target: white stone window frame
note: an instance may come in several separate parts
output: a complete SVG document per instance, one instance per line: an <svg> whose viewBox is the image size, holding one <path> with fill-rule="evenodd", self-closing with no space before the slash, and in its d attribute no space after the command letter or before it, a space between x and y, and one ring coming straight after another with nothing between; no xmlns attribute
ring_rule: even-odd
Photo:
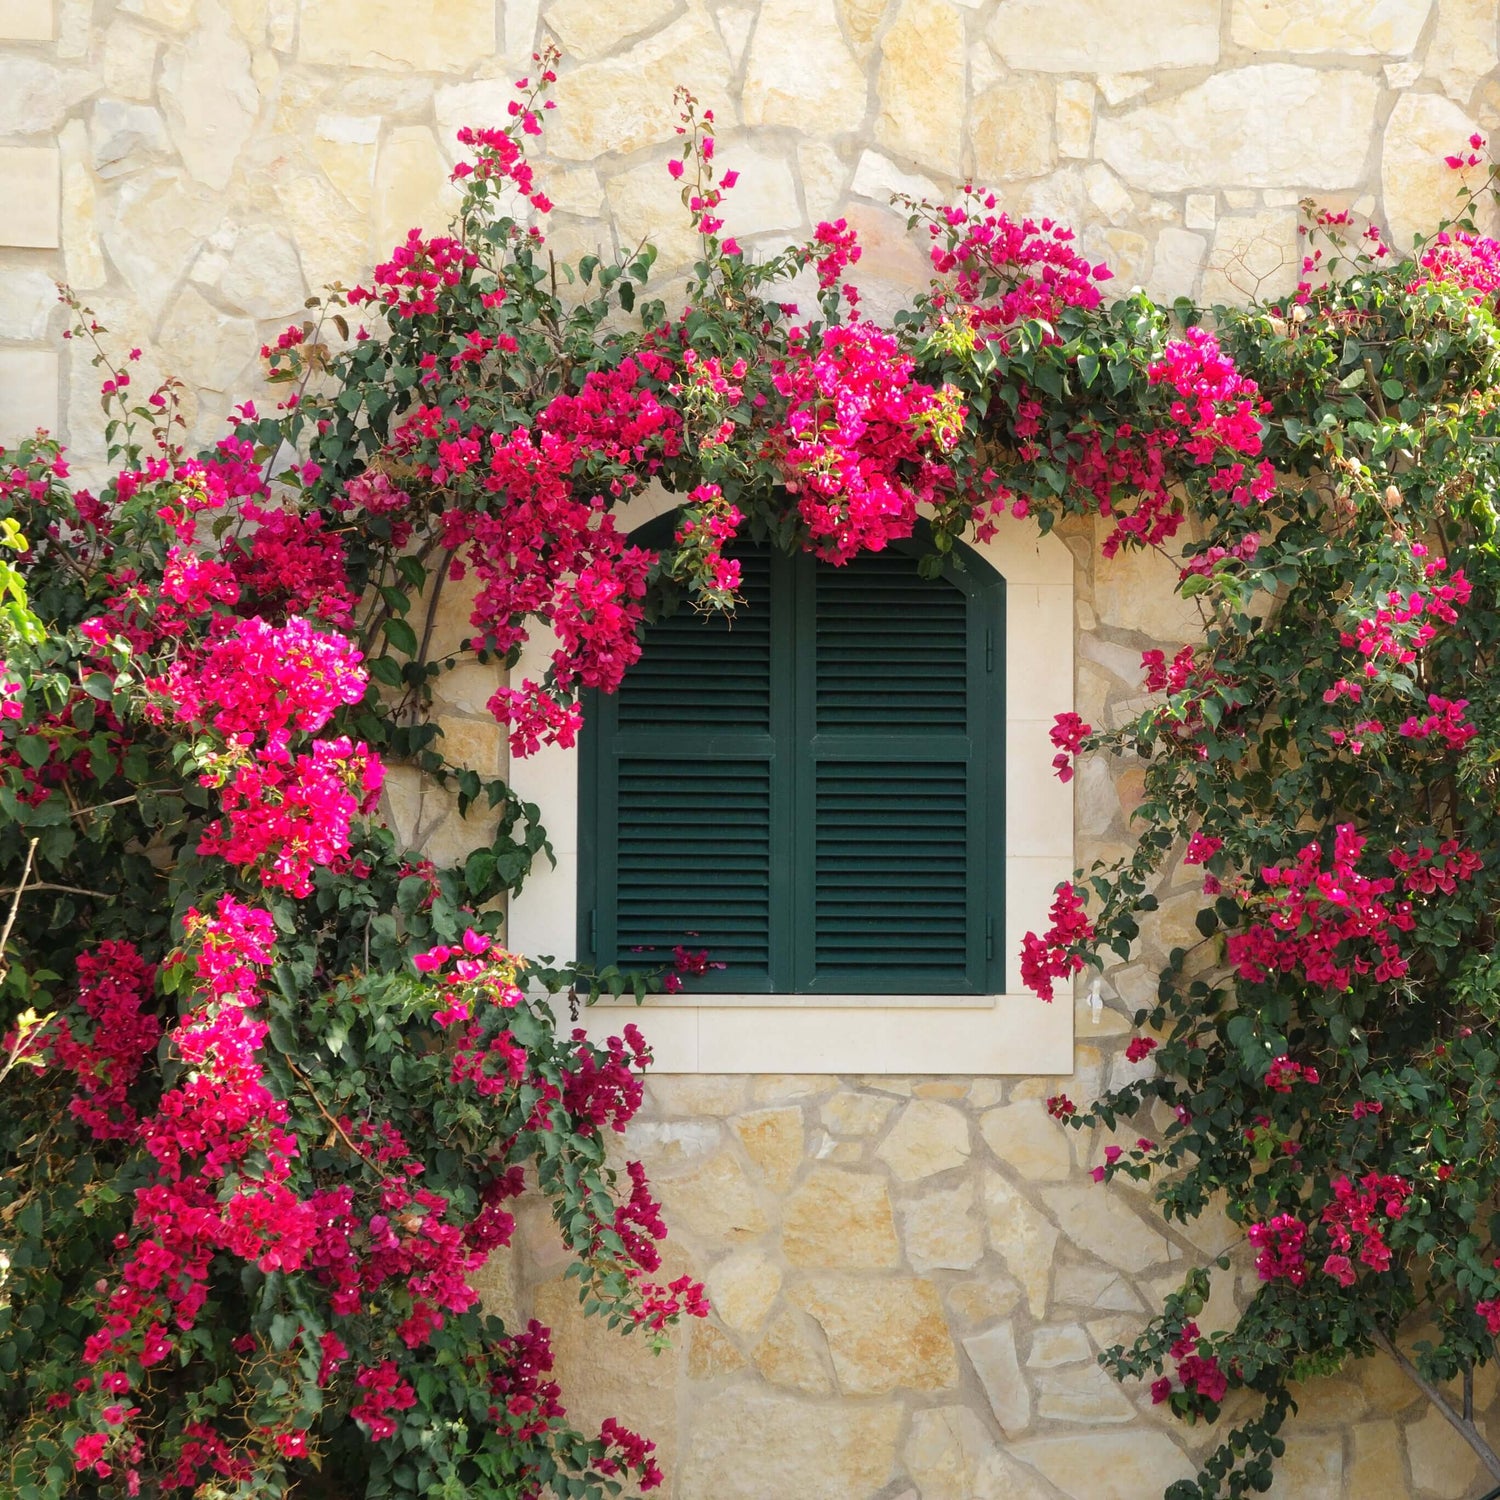
<svg viewBox="0 0 1500 1500"><path fill-rule="evenodd" d="M1043 930L1057 883L1071 878L1074 867L1073 790L1056 779L1048 733L1056 715L1072 710L1074 698L1074 559L1061 538L1039 535L1033 522L1006 517L990 542L969 544L1005 579L1005 993L989 996L656 995L644 1001L608 998L584 1009L579 1025L600 1039L634 1020L655 1050L654 1071L668 1073L964 1074L1066 1074L1072 1072L1074 1004L1066 988L1049 1004L1020 987L1019 956L1024 932ZM569 961L577 950L579 861L578 752L549 746L511 764L510 782L518 798L538 805L555 853L555 866L542 857L509 907L507 943L515 952ZM682 503L655 484L616 513L621 529L629 533ZM539 630L524 649L512 679L542 678L556 641Z"/></svg>

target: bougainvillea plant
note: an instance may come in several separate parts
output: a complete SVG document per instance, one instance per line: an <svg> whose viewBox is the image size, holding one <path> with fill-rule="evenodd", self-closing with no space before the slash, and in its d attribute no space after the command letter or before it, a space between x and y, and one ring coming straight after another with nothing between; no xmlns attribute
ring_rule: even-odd
<svg viewBox="0 0 1500 1500"><path fill-rule="evenodd" d="M542 970L500 947L500 901L547 851L541 811L444 755L433 690L462 661L497 666L493 711L517 756L577 735L580 692L618 687L653 610L734 607L740 534L841 562L929 524L938 553L1012 515L1107 517L1103 547L1176 549L1180 592L1202 610L1202 640L1141 662L1155 705L1130 724L1097 729L1069 714L1053 730L1063 779L1079 754L1132 754L1147 763L1136 853L1058 888L1048 930L1025 940L1023 976L1044 999L1108 950L1127 956L1164 870L1202 870L1202 943L1173 955L1128 1056L1155 1071L1089 1107L1051 1103L1074 1126L1154 1113L1153 1137L1109 1149L1098 1176L1151 1176L1169 1217L1223 1208L1255 1256L1261 1291L1230 1330L1196 1327L1213 1268L1195 1270L1134 1345L1107 1358L1183 1419L1244 1415L1178 1499L1264 1490L1297 1382L1376 1348L1390 1349L1493 1464L1438 1384L1493 1357L1500 1328L1495 1127L1494 803L1500 705L1486 685L1495 648L1498 245L1459 224L1401 263L1323 214L1297 296L1241 313L1113 300L1063 225L1009 219L983 189L908 207L935 274L888 329L860 315L857 240L842 221L758 260L721 232L737 174L716 160L713 115L683 95L680 145L666 164L701 240L684 307L643 299L653 252L555 265L541 229L549 204L523 149L542 128L552 59L540 58L504 125L463 131L462 208L450 235L410 234L363 286L334 293L262 351L273 395L241 404L213 449L185 452L174 384L142 395L85 308L72 331L101 367L110 473L93 491L72 485L63 449L43 435L0 457L0 833L4 1040L0 1063L0 1430L7 1491L28 1500L82 1494L605 1496L659 1479L648 1435L570 1425L543 1326L509 1326L480 1308L476 1273L515 1231L507 1204L528 1188L549 1202L587 1309L650 1339L706 1305L696 1283L655 1281L664 1227L642 1170L607 1153L639 1103L646 1051L633 1029L600 1046L569 1029L565 992L676 987L712 960L683 948L674 974ZM377 811L384 779L414 773L445 789L489 831L456 869L404 849ZM631 545L614 511L651 479L682 498L673 546L658 555ZM444 584L477 580L463 647L433 653ZM504 677L538 627L557 642L541 681ZM810 317L784 299L804 270L819 289Z"/></svg>

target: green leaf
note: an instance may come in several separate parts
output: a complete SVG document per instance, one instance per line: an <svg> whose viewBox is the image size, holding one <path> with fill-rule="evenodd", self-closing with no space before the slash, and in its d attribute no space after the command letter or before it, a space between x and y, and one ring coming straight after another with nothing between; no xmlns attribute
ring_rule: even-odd
<svg viewBox="0 0 1500 1500"><path fill-rule="evenodd" d="M383 622L382 631L392 647L410 657L415 657L418 647L417 637L413 627L403 620L393 618L389 618Z"/></svg>

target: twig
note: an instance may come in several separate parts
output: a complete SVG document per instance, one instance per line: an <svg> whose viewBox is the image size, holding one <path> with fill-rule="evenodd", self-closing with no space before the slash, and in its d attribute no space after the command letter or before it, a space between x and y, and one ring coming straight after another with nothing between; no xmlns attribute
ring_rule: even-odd
<svg viewBox="0 0 1500 1500"><path fill-rule="evenodd" d="M34 891L48 891L82 895L104 900L115 899L110 894L95 890L62 884L43 882L31 882L28 887L23 875L23 884L12 887L0 887L0 895L13 895L18 903L22 890L28 888ZM7 938L15 915L15 902L4 932ZM0 948L3 948L3 940L0 940ZM33 849L36 841L32 840Z"/></svg>
<svg viewBox="0 0 1500 1500"><path fill-rule="evenodd" d="M1455 1410L1441 1390L1423 1376L1413 1363L1386 1334L1376 1329L1371 1336L1375 1345L1388 1355L1419 1388L1439 1412L1464 1439L1478 1456L1493 1477L1500 1479L1500 1457L1483 1438L1474 1422Z"/></svg>
<svg viewBox="0 0 1500 1500"><path fill-rule="evenodd" d="M17 917L22 894L26 886L32 867L35 851L40 839L34 837L29 842L20 882L10 893L13 897L4 928L0 933L0 977L9 972L4 958L13 927Z"/></svg>
<svg viewBox="0 0 1500 1500"><path fill-rule="evenodd" d="M324 1105L313 1086L312 1081L284 1052L281 1057L290 1070L301 1080L313 1102L324 1117L359 1159L367 1164L369 1160L368 1154L353 1141L340 1123L328 1110Z"/></svg>

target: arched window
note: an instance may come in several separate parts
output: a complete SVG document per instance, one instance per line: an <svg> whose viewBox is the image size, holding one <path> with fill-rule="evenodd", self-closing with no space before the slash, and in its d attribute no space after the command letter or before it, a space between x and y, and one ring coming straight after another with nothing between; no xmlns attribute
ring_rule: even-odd
<svg viewBox="0 0 1500 1500"><path fill-rule="evenodd" d="M936 577L924 576L918 562L930 547L921 536L839 566L761 546L740 548L743 604L731 618L684 608L646 627L642 656L615 695L597 695L586 707L580 771L580 954L596 963L630 968L670 963L679 944L723 965L692 981L693 991L782 994L988 994L1001 987L1003 807L1003 580L973 554L950 560Z"/></svg>

